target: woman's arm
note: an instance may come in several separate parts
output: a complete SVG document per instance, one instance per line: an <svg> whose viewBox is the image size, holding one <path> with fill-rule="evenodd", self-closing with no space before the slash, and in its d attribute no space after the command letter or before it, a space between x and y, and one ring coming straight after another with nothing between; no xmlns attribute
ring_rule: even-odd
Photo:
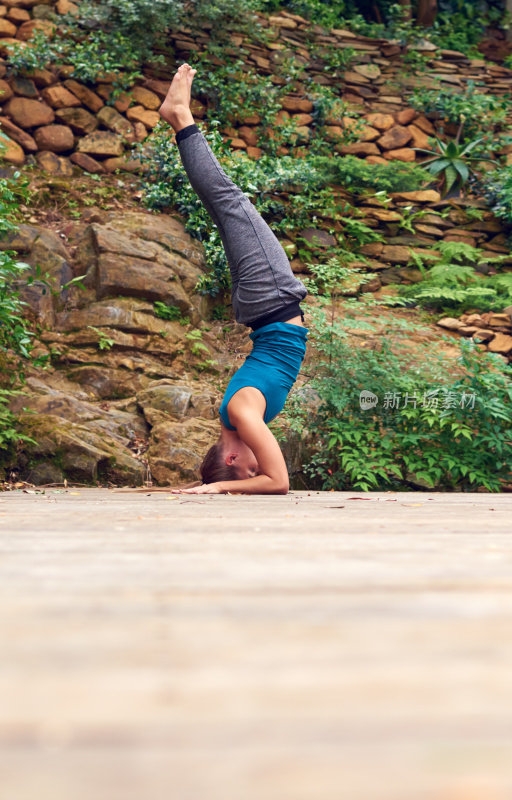
<svg viewBox="0 0 512 800"><path fill-rule="evenodd" d="M239 436L253 452L258 462L260 469L260 474L251 478L207 484L182 491L186 493L222 493L226 492L258 494L287 494L289 490L289 479L285 461L277 441L261 417L256 414L251 410L243 409L237 412L230 411L231 421L236 427Z"/></svg>
<svg viewBox="0 0 512 800"><path fill-rule="evenodd" d="M207 484L203 484L197 487L186 489L173 489L172 492L177 493L204 494L223 493L272 494L287 494L288 488L280 487L271 479L265 475L260 475L250 478L231 481L226 481Z"/></svg>

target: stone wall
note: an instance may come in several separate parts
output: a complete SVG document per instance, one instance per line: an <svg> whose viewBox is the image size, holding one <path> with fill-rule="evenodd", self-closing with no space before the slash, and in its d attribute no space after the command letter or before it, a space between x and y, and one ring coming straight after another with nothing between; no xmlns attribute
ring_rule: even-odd
<svg viewBox="0 0 512 800"><path fill-rule="evenodd" d="M112 91L112 76L105 75L93 89L70 77L73 68L66 66L34 71L31 75L6 77L7 44L18 41L29 47L34 30L39 29L49 33L58 25L58 14L77 8L68 0L40 4L31 0L7 0L0 7L0 126L10 141L5 157L10 163L21 164L31 157L49 171L72 175L74 166L96 174L119 168L133 170L140 168L140 162L130 159L130 144L145 140L159 120L158 109L167 91L170 81L161 79L162 74L167 76L171 67L145 67L146 79L109 107L105 103ZM278 15L258 18L270 38L268 46L256 45L241 35L233 35L226 45L229 52L236 54L241 46L248 51L246 69L269 75L275 84L286 83L276 72L277 65L291 55L301 62L316 85L328 85L359 114L364 124L359 142L350 145L336 144L335 149L367 158L375 163L384 160L414 161L417 155L412 148L426 146L428 134L435 132L432 123L407 105L407 96L414 87L439 85L462 90L469 80L483 84L479 91L502 95L510 91L512 71L454 51L440 50L425 42L423 52L430 57L426 74L412 75L406 72L403 63L404 48L384 40L369 39L344 30L328 31L284 10ZM295 119L304 145L314 134L313 105L304 86L303 91L283 96L281 120ZM254 158L262 152L255 146L258 116L234 121L232 128L226 130L234 149L244 149ZM193 58L208 42L208 32L192 36L180 31L170 35L177 63ZM322 60L322 48L354 49L358 55L354 62L340 77L332 78L325 72L329 62ZM353 118L330 119L330 132L334 142L343 129L354 124ZM194 113L199 119L205 115L205 105L195 100Z"/></svg>
<svg viewBox="0 0 512 800"><path fill-rule="evenodd" d="M235 33L226 44L227 51L236 55L243 46L246 69L269 75L274 84L285 83L276 71L279 64L293 56L306 68L313 86L329 85L359 117L330 118L327 130L337 152L355 155L371 163L415 161L418 156L413 147L427 147L429 135L436 133L436 121L418 113L408 105L407 97L415 86L442 86L461 91L470 80L480 83L479 91L503 95L512 89L512 71L453 51L439 50L427 42L421 46L430 68L423 74L412 75L405 68L403 60L405 49L388 41L371 39L343 30L328 30L308 23L299 16L284 11L278 15L258 18L269 39L267 47L258 45ZM107 76L92 89L69 77L71 66L37 71L30 77L5 77L6 63L0 59L1 129L10 139L5 159L17 165L33 160L47 171L70 176L85 171L102 174L118 168L136 171L141 170L140 160L129 157L132 143L148 141L159 118L158 109L168 90L169 80L162 80L174 67L145 66L146 79L109 107L105 103L112 89ZM409 248L426 248L440 239L465 241L483 248L486 253L509 255L507 240L509 233L485 208L483 222L474 222L464 213L463 204L453 200L453 211L442 221L433 215L414 224L415 235L407 235L399 225L400 215L409 215L420 209L442 209L439 195L433 191L394 196L392 205L383 209L376 201L365 200L360 204L365 223L380 230L387 242L369 249L370 267L379 271L379 278L369 287L374 291L391 282L411 282L418 272L408 267ZM29 42L34 29L48 30L58 23L58 14L75 8L68 0L38 4L30 0L7 0L0 21L0 56L9 41ZM295 120L302 148L316 135L309 87L297 82L295 94L286 94L282 99L281 121ZM262 151L256 146L260 120L257 115L236 120L223 132L234 150L245 150L250 157L258 158ZM199 53L208 42L208 31L192 36L181 30L169 36L178 63ZM353 63L340 77L329 76L322 55L325 48L352 49L357 54ZM347 127L352 128L357 121L359 141L348 145L338 142ZM205 117L206 104L196 99L192 108L197 119ZM299 275L307 270L296 258L291 266ZM325 220L322 227L333 228L332 220Z"/></svg>

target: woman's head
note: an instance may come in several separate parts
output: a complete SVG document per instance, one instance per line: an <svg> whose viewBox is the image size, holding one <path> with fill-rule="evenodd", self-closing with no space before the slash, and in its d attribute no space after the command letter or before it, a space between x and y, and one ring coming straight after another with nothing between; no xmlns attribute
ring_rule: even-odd
<svg viewBox="0 0 512 800"><path fill-rule="evenodd" d="M201 465L200 470L201 476L203 483L215 483L221 481L238 480L237 467L226 463L223 457L223 444L220 439L209 449Z"/></svg>
<svg viewBox="0 0 512 800"><path fill-rule="evenodd" d="M203 483L213 483L223 481L242 480L258 474L259 466L252 450L240 439L236 436L230 436L228 443L222 435L218 441L208 450L200 468L201 476Z"/></svg>

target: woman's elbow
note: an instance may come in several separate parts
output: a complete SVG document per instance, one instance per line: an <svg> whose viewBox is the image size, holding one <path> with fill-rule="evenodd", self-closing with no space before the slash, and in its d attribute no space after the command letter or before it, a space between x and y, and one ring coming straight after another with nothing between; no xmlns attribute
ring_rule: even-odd
<svg viewBox="0 0 512 800"><path fill-rule="evenodd" d="M263 491L270 494L287 494L289 490L289 480L288 475L280 477L274 476L267 476L267 481L265 489Z"/></svg>

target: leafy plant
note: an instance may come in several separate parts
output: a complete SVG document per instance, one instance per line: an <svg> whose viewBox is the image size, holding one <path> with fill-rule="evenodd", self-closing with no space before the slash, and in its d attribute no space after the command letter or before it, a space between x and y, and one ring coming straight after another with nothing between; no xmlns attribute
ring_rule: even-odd
<svg viewBox="0 0 512 800"><path fill-rule="evenodd" d="M318 156L313 163L319 184L325 185L330 183L344 186L348 190L358 194L371 190L384 191L390 193L397 192L414 191L431 180L428 172L418 165L392 162L388 164L370 164L366 161L350 155L344 156L334 156L328 157Z"/></svg>
<svg viewBox="0 0 512 800"><path fill-rule="evenodd" d="M263 33L259 22L254 12L258 11L260 7L260 0L192 0L188 3L184 3L180 19L181 26L185 27L189 26L203 33L203 28L208 27L210 38L214 41L225 41L225 34L228 29L246 33L257 38L261 37Z"/></svg>
<svg viewBox="0 0 512 800"><path fill-rule="evenodd" d="M354 60L357 52L352 48L341 48L338 44L312 42L309 46L308 49L313 59L323 64L323 71L328 73L332 77L339 77L347 69Z"/></svg>
<svg viewBox="0 0 512 800"><path fill-rule="evenodd" d="M316 411L300 400L288 404L287 414L291 426L304 440L310 453L303 468L308 487L326 490L407 490L411 488L435 488L439 490L466 491L482 487L490 491L500 491L504 481L509 480L512 455L512 370L495 355L479 351L471 340L459 340L460 354L456 369L447 357L433 350L431 343L425 346L425 355L411 359L410 352L393 346L395 340L381 334L376 338L376 326L370 322L372 305L381 303L365 296L356 300L345 300L341 314L333 319L324 308L310 307L309 339L316 352L307 388L315 390L318 400ZM394 338L410 333L410 324L398 318L394 322ZM364 392L374 395L379 402L369 408L362 405L361 397ZM355 347L351 338L358 333L363 340L374 334L374 341Z"/></svg>
<svg viewBox="0 0 512 800"><path fill-rule="evenodd" d="M100 329L91 325L86 326L94 331L98 336L98 345L100 350L109 349L115 344L115 340L110 338Z"/></svg>
<svg viewBox="0 0 512 800"><path fill-rule="evenodd" d="M194 57L194 67L198 70L193 85L194 94L203 97L208 103L208 121L216 120L219 125L228 125L256 114L261 121L260 128L273 125L277 113L281 107L279 100L281 90L271 82L270 77L255 71L248 72L246 62L243 57L226 54L225 43L219 44L214 42L208 44L204 50ZM217 62L214 69L211 61ZM242 56L248 51L242 50ZM270 137L265 134L265 141Z"/></svg>
<svg viewBox="0 0 512 800"><path fill-rule="evenodd" d="M443 88L435 89L416 88L409 99L410 105L419 111L428 114L435 113L444 121L458 125L464 123L465 132L468 137L492 135L506 120L510 103L510 96L499 96L481 93L480 85L470 79L462 92Z"/></svg>
<svg viewBox="0 0 512 800"><path fill-rule="evenodd" d="M421 282L410 285L399 285L399 298L389 298L387 302L391 305L400 298L412 299L421 306L431 309L439 309L444 312L459 313L472 308L500 311L512 302L512 273L498 273L486 275L476 269L480 265L492 263L499 265L503 257L497 256L492 260L480 250L462 242L439 242L436 246L436 252L430 254L429 260L435 263L427 270L418 254L412 254L413 263L421 269L424 278Z"/></svg>
<svg viewBox="0 0 512 800"><path fill-rule="evenodd" d="M478 49L478 45L482 37L482 33L487 27L505 23L504 13L504 3L500 0L488 0L484 2L473 2L466 0L439 0L440 11L429 33L430 39L441 48L456 50L475 58L481 58L481 54Z"/></svg>
<svg viewBox="0 0 512 800"><path fill-rule="evenodd" d="M158 317L168 320L180 320L182 317L182 313L179 307L172 305L167 305L160 301L155 301L153 305L155 314Z"/></svg>
<svg viewBox="0 0 512 800"><path fill-rule="evenodd" d="M212 318L215 320L225 320L229 319L229 311L225 304L221 304L214 307L212 311Z"/></svg>
<svg viewBox="0 0 512 800"><path fill-rule="evenodd" d="M512 223L512 165L508 165L486 175L485 183L481 187L487 199L494 214L499 218L504 220L508 223Z"/></svg>
<svg viewBox="0 0 512 800"><path fill-rule="evenodd" d="M404 67L404 73L407 75L411 75L415 76L426 72L430 67L432 59L432 53L428 52L425 52L411 48L406 51L402 58L402 63Z"/></svg>
<svg viewBox="0 0 512 800"><path fill-rule="evenodd" d="M7 408L11 397L23 393L21 389L13 388L17 382L22 384L26 381L25 365L29 363L42 368L47 364L48 356L34 356L32 352L34 345L34 335L23 315L27 303L21 299L20 295L23 273L31 266L18 260L16 250L0 250L0 450L7 461L14 452L17 443L24 441L35 443L33 439L20 432L17 416ZM10 178L0 178L0 238L4 238L18 230L17 220L20 203L27 201L30 195L28 186L29 180L16 170Z"/></svg>
<svg viewBox="0 0 512 800"><path fill-rule="evenodd" d="M209 353L209 349L202 341L202 331L199 329L195 329L185 334L185 338L190 342L190 350L193 355L198 356L202 355L204 353Z"/></svg>
<svg viewBox="0 0 512 800"><path fill-rule="evenodd" d="M21 442L37 444L35 440L20 431L16 415L8 408L9 398L25 393L20 390L9 390L0 388L0 464L1 460L2 451L4 451L4 455L11 450Z"/></svg>
<svg viewBox="0 0 512 800"><path fill-rule="evenodd" d="M468 206L465 210L466 217L469 222L480 221L484 220L484 211L478 207Z"/></svg>
<svg viewBox="0 0 512 800"><path fill-rule="evenodd" d="M69 12L58 16L58 25L51 37L40 31L36 31L28 48L14 43L7 46L9 52L8 67L10 73L29 72L36 68L44 68L56 63L73 66L72 77L85 83L93 84L103 77L112 76L112 91L107 103L111 104L137 80L143 78L142 66L149 61L152 65L165 64L165 54L172 55L172 48L167 42L168 32L192 25L196 30L208 24L212 41L222 37L225 30L236 25L238 30L259 27L252 12L256 5L254 0L194 0L187 2L179 0L81 0L76 14Z"/></svg>
<svg viewBox="0 0 512 800"><path fill-rule="evenodd" d="M70 77L93 86L102 76L113 74L112 91L106 103L112 105L123 92L132 87L136 80L144 78L138 67L139 62L138 57L132 50L129 40L118 31L113 31L108 34L101 30L89 35L75 33L76 23L73 17L67 26L63 15L57 36L51 41L43 31L35 31L30 49L13 42L5 46L8 52L7 66L9 74L17 74L30 75L34 69L45 69L55 64L60 65L65 64L73 67Z"/></svg>
<svg viewBox="0 0 512 800"><path fill-rule="evenodd" d="M318 24L328 28L333 28L338 27L341 21L358 12L358 3L353 0L283 0L264 0L261 4L264 10L272 13L279 10L284 7L310 20L314 20Z"/></svg>
<svg viewBox="0 0 512 800"><path fill-rule="evenodd" d="M354 265L356 260L360 262L361 257L356 258L354 254L346 250L339 252L325 261L321 260L315 263L308 263L308 267L312 277L304 277L303 281L307 288L309 295L316 297L322 307L330 307L330 323L324 331L324 345L328 345L325 350L328 355L330 364L332 357L332 350L333 336L335 332L335 320L338 300L346 294L352 294L356 291L364 290L364 284L374 278L376 273L366 272L362 267Z"/></svg>
<svg viewBox="0 0 512 800"><path fill-rule="evenodd" d="M0 352L10 353L17 359L17 367L20 379L24 380L23 361L30 360L34 334L29 328L23 317L23 311L27 303L20 298L20 291L17 284L22 282L22 272L31 269L30 265L18 260L16 250L0 250ZM18 226L15 220L19 213L19 203L28 201L30 195L27 178L22 177L20 172L16 170L10 178L0 178L0 239L17 231ZM46 359L35 359L34 363L42 365ZM29 277L27 283L34 279Z"/></svg>
<svg viewBox="0 0 512 800"><path fill-rule="evenodd" d="M436 137L438 152L421 148L413 148L416 150L431 157L422 163L422 167L428 171L434 176L441 179L440 186L443 198L453 190L461 190L468 183L473 172L470 165L483 161L494 162L490 157L471 155L481 143L483 139L477 139L461 145L458 138L446 143Z"/></svg>
<svg viewBox="0 0 512 800"><path fill-rule="evenodd" d="M15 251L0 251L0 348L5 351L9 349L25 358L29 357L32 341L33 333L28 330L22 316L23 306L27 305L20 297L20 292L14 288L16 280L21 278L21 273L31 267L27 264L15 260L16 255Z"/></svg>
<svg viewBox="0 0 512 800"><path fill-rule="evenodd" d="M125 41L134 57L140 62L153 56L152 49L155 44L165 42L165 34L180 24L185 10L183 0L80 0L77 16L67 14L59 18L59 26L65 21L67 34L88 33L88 38L100 43L99 33L109 37L113 34L117 34Z"/></svg>

